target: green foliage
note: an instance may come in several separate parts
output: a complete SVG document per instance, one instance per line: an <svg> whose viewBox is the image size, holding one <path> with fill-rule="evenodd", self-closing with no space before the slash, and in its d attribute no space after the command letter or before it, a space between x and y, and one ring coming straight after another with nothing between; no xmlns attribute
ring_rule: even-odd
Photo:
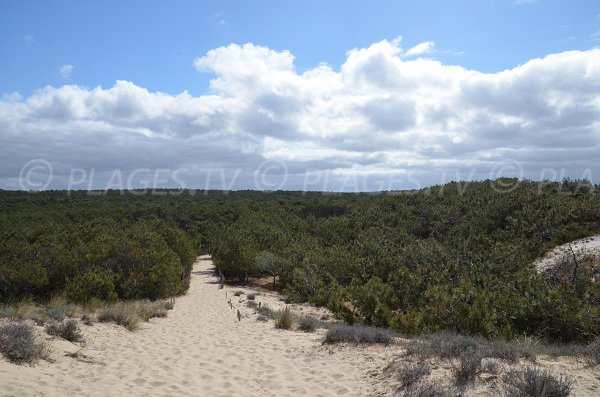
<svg viewBox="0 0 600 397"><path fill-rule="evenodd" d="M226 279L245 282L251 277L272 276L273 286L287 294L289 301L305 301L329 307L337 317L351 324L393 328L409 335L447 330L490 338L509 339L519 335L533 335L549 341L590 341L600 334L600 280L593 266L582 267L576 278L561 276L547 278L530 267L533 260L554 246L600 232L600 190L586 181L566 180L560 183L522 181L508 192L498 192L491 181L448 184L415 191L384 194L330 194L299 192L208 192L199 195L189 191L174 195L109 192L90 195L86 192L0 192L0 300L5 301L31 298L46 300L56 293L66 293L67 299L88 304L119 299L163 299L186 291L194 259L199 250L210 253Z"/></svg>
<svg viewBox="0 0 600 397"><path fill-rule="evenodd" d="M114 301L117 297L115 290L115 286L111 275L106 272L90 270L76 275L67 281L66 290L66 295L69 300L79 303L85 303L94 298L105 301Z"/></svg>

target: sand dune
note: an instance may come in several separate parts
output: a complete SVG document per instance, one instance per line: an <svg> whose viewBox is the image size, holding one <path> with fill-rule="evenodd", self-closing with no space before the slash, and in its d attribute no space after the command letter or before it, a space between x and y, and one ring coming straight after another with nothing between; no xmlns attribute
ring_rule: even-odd
<svg viewBox="0 0 600 397"><path fill-rule="evenodd" d="M600 257L600 235L597 235L589 237L580 239L561 245L555 247L540 258L536 259L534 263L535 268L539 271L544 271L552 268L563 260L571 260L574 253L579 260L586 256Z"/></svg>
<svg viewBox="0 0 600 397"><path fill-rule="evenodd" d="M97 324L84 328L87 343L80 360L65 356L65 352L75 352L79 347L64 341L53 340L53 363L41 361L34 366L17 366L0 360L0 393L18 396L140 396L144 395L161 396L362 396L369 395L372 390L370 373L375 373L385 362L385 354L381 354L382 347L351 349L330 348L321 345L321 333L310 334L275 329L272 322L264 323L256 321L255 316L236 296L233 300L236 309L231 310L224 295L232 296L232 288L219 289L211 273L212 263L208 257L201 257L195 265L189 293L177 300L174 310L164 319L153 319L137 332L131 332L113 324ZM257 301L265 299L275 302L274 296L258 296ZM242 321L237 320L237 307L242 311Z"/></svg>

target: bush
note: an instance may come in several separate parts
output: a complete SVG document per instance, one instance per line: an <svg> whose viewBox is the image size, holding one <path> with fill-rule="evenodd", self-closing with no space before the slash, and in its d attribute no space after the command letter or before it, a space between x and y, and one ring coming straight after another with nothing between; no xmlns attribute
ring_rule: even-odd
<svg viewBox="0 0 600 397"><path fill-rule="evenodd" d="M56 321L63 321L66 316L66 310L62 308L54 307L47 307L47 308L46 312L49 318Z"/></svg>
<svg viewBox="0 0 600 397"><path fill-rule="evenodd" d="M163 304L165 309L168 310L173 310L174 308L175 303L172 301L165 301Z"/></svg>
<svg viewBox="0 0 600 397"><path fill-rule="evenodd" d="M287 329L287 330L291 329L294 321L293 315L289 307L285 307L283 310L279 310L275 317L275 327L281 329Z"/></svg>
<svg viewBox="0 0 600 397"><path fill-rule="evenodd" d="M422 379L430 374L431 370L428 364L419 362L420 363L406 363L398 369L398 379L400 382L402 388L406 388L414 385L421 381Z"/></svg>
<svg viewBox="0 0 600 397"><path fill-rule="evenodd" d="M238 297L242 295L244 293L241 291L236 291L233 293L235 294L233 295Z"/></svg>
<svg viewBox="0 0 600 397"><path fill-rule="evenodd" d="M30 363L41 357L43 352L43 346L37 340L36 334L32 326L22 323L10 323L0 327L0 349L5 357L10 361L16 363Z"/></svg>
<svg viewBox="0 0 600 397"><path fill-rule="evenodd" d="M482 357L477 353L473 353L469 354L465 353L458 358L458 362L453 365L452 372L456 385L461 386L475 381L476 377L482 372Z"/></svg>
<svg viewBox="0 0 600 397"><path fill-rule="evenodd" d="M251 301L255 300L255 299L257 295L258 294L252 293L247 295L247 299Z"/></svg>
<svg viewBox="0 0 600 397"><path fill-rule="evenodd" d="M86 272L77 274L76 276L67 281L66 290L66 296L71 302L84 303L94 298L104 301L114 301L117 297L115 290L115 285L110 274L100 271L89 270Z"/></svg>
<svg viewBox="0 0 600 397"><path fill-rule="evenodd" d="M306 332L312 332L316 330L320 324L320 321L314 317L310 316L301 316L298 321L298 329L299 329Z"/></svg>
<svg viewBox="0 0 600 397"><path fill-rule="evenodd" d="M55 322L46 326L46 331L49 335L56 336L60 337L71 342L79 342L83 340L83 335L78 325L76 320L70 319L60 323Z"/></svg>
<svg viewBox="0 0 600 397"><path fill-rule="evenodd" d="M342 324L330 326L325 336L324 343L343 343L366 344L389 344L393 342L396 335L390 330L386 329L362 326L357 326Z"/></svg>
<svg viewBox="0 0 600 397"><path fill-rule="evenodd" d="M570 395L574 382L570 377L561 376L557 377L550 373L534 367L528 367L522 370L514 370L509 372L504 375L503 380L508 386L507 396L512 397L566 397Z"/></svg>

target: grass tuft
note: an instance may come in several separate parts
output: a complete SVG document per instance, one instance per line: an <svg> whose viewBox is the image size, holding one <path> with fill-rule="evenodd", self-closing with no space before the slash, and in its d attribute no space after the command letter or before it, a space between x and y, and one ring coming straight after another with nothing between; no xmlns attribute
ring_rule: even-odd
<svg viewBox="0 0 600 397"><path fill-rule="evenodd" d="M289 307L285 307L284 309L277 312L275 316L275 327L280 329L284 329L288 330L292 328L294 322L294 318L292 313Z"/></svg>

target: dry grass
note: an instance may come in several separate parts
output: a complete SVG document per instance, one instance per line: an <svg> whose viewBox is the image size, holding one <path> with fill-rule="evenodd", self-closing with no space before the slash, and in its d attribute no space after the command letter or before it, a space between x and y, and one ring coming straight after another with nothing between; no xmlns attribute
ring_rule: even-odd
<svg viewBox="0 0 600 397"><path fill-rule="evenodd" d="M119 302L100 311L98 315L98 321L103 322L113 322L123 326L132 331L138 329L140 321L147 321L152 318L161 317L167 317L167 310L165 302L160 301L152 302L145 300L140 301L135 301Z"/></svg>
<svg viewBox="0 0 600 397"><path fill-rule="evenodd" d="M275 328L290 330L292 328L294 321L294 317L289 307L285 307L284 309L278 311L275 316Z"/></svg>

